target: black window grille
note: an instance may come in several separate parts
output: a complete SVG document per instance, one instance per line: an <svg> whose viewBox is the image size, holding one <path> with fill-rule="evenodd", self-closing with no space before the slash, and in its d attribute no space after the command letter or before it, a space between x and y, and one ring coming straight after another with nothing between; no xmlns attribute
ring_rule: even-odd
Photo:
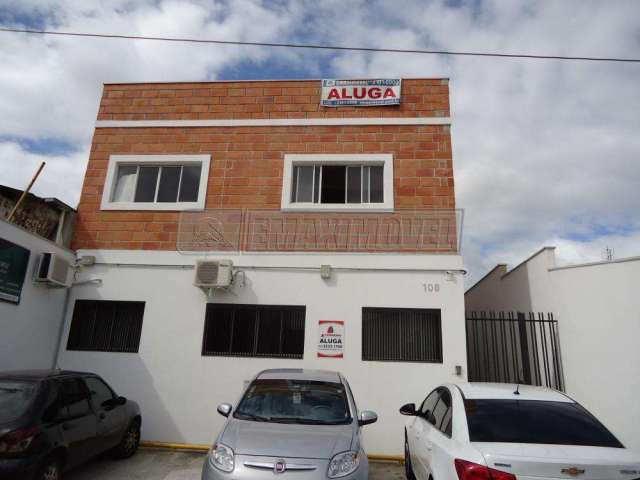
<svg viewBox="0 0 640 480"><path fill-rule="evenodd" d="M115 352L124 352L137 353L139 348L145 303L146 302L91 300L76 300L72 320L67 346L68 350Z"/></svg>
<svg viewBox="0 0 640 480"><path fill-rule="evenodd" d="M304 350L305 317L306 307L300 306L225 304L218 304L208 303L206 311L202 355L207 356L273 357L278 358L303 358Z"/></svg>
<svg viewBox="0 0 640 480"><path fill-rule="evenodd" d="M362 312L362 360L367 361L421 362L442 363L442 346L441 313L439 309L378 308L363 307Z"/></svg>

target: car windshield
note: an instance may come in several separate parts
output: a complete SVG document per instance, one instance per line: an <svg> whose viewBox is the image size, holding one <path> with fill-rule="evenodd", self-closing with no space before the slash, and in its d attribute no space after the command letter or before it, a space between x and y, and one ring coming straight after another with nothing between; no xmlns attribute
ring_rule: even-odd
<svg viewBox="0 0 640 480"><path fill-rule="evenodd" d="M620 442L592 415L577 403L563 402L523 400L473 400L467 399L465 405L471 442L497 442L589 446L623 448Z"/></svg>
<svg viewBox="0 0 640 480"><path fill-rule="evenodd" d="M24 414L31 404L36 394L37 384L33 382L12 381L0 380L0 423L9 422L18 418Z"/></svg>
<svg viewBox="0 0 640 480"><path fill-rule="evenodd" d="M235 418L247 420L286 423L333 425L351 423L351 421L345 388L342 384L329 382L298 380L258 379L251 384L234 413Z"/></svg>

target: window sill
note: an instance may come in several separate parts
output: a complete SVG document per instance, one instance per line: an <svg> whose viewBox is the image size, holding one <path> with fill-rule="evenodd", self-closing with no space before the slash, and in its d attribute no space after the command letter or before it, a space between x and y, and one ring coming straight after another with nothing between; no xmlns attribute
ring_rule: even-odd
<svg viewBox="0 0 640 480"><path fill-rule="evenodd" d="M326 204L322 205L297 205L289 204L289 205L281 207L281 212L292 212L311 213L315 212L330 213L390 213L394 212L394 208L383 204L367 206L363 205L356 206L339 204L333 205Z"/></svg>
<svg viewBox="0 0 640 480"><path fill-rule="evenodd" d="M118 211L199 211L203 211L205 206L198 202L178 203L162 203L132 202L110 202L101 205L101 210Z"/></svg>

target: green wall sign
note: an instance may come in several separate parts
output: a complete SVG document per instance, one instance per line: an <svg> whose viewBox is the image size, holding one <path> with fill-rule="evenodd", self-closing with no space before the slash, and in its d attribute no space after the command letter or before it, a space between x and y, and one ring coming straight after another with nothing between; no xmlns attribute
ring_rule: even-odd
<svg viewBox="0 0 640 480"><path fill-rule="evenodd" d="M30 254L29 250L4 239L0 237L0 299L9 302L19 304L22 289L24 282Z"/></svg>

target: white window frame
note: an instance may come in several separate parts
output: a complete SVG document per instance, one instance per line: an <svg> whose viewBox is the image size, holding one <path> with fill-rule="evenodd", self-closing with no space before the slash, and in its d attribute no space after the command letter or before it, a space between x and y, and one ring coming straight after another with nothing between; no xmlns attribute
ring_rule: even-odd
<svg viewBox="0 0 640 480"><path fill-rule="evenodd" d="M163 211L204 210L205 206L211 155L110 155L102 197L101 210L142 210ZM201 171L197 202L136 202L132 201L118 202L111 200L116 184L116 175L120 165L157 165L161 166L184 165L201 165Z"/></svg>
<svg viewBox="0 0 640 480"><path fill-rule="evenodd" d="M281 211L296 211L353 212L392 212L394 208L393 161L393 154L284 154L283 184L282 188ZM383 189L384 203L361 203L327 204L308 202L291 202L293 172L294 166L331 165L340 165L351 166L349 164L358 165L383 166Z"/></svg>

